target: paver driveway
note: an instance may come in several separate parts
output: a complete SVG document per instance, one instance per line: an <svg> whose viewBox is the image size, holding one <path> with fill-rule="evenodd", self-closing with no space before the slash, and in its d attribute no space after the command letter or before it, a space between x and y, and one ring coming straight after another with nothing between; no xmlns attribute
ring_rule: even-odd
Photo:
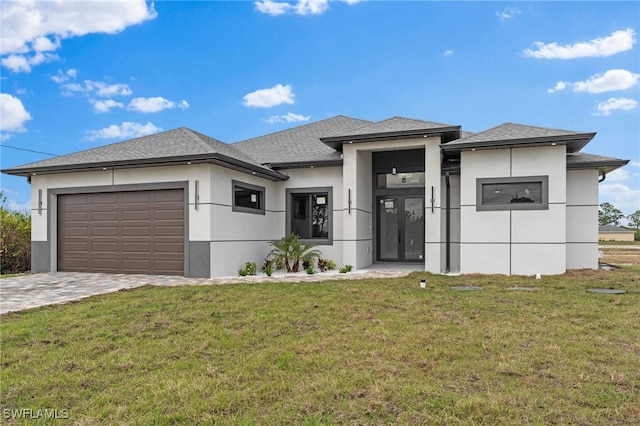
<svg viewBox="0 0 640 426"><path fill-rule="evenodd" d="M272 282L285 281L291 282L302 281L311 281L315 282L331 279L350 279L396 277L407 275L411 270L404 269L392 271L372 270L362 270L347 274L327 273L309 275L305 273L295 274L275 274L271 277L259 276L211 278L188 278L172 276L111 274L67 272L57 272L32 274L0 279L0 314L37 307L45 305L69 302L95 295L139 287L146 285L173 286L184 285L208 285L238 283Z"/></svg>

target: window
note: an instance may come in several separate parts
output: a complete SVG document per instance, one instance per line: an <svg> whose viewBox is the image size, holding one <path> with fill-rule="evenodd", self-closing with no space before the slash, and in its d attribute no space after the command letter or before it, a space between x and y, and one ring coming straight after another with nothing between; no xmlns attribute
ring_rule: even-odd
<svg viewBox="0 0 640 426"><path fill-rule="evenodd" d="M287 201L287 234L294 233L298 235L301 240L308 240L318 244L332 244L332 188L313 188L287 189L286 193Z"/></svg>
<svg viewBox="0 0 640 426"><path fill-rule="evenodd" d="M425 187L425 172L399 172L395 174L389 173L377 173L377 189L398 188L406 188Z"/></svg>
<svg viewBox="0 0 640 426"><path fill-rule="evenodd" d="M532 176L530 177L492 178L485 178L477 179L476 196L477 200L476 205L476 210L480 211L501 210L548 210L548 176Z"/></svg>
<svg viewBox="0 0 640 426"><path fill-rule="evenodd" d="M264 198L265 188L258 186L236 181L232 181L233 201L232 211L260 214L265 214Z"/></svg>

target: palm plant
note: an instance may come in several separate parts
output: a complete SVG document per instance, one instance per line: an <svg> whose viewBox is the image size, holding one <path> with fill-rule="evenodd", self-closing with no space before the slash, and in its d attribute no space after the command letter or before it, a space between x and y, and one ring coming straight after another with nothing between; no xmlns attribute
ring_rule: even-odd
<svg viewBox="0 0 640 426"><path fill-rule="evenodd" d="M300 243L298 235L292 233L278 240L268 242L273 247L268 257L275 262L284 264L287 272L298 272L301 260L307 259L312 260L321 256L321 253L314 244L306 243Z"/></svg>

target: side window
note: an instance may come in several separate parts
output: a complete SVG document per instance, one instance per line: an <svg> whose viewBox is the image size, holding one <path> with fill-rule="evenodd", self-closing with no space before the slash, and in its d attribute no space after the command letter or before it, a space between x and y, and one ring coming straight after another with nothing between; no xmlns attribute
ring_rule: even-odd
<svg viewBox="0 0 640 426"><path fill-rule="evenodd" d="M301 240L308 240L316 244L332 244L332 188L311 188L287 189L286 193L287 201L287 233L294 233L298 235Z"/></svg>
<svg viewBox="0 0 640 426"><path fill-rule="evenodd" d="M259 214L265 214L265 188L258 186L245 183L233 180L232 183L232 192L233 200L232 211Z"/></svg>
<svg viewBox="0 0 640 426"><path fill-rule="evenodd" d="M548 210L548 176L532 176L530 177L488 178L480 178L476 180L476 211L504 210Z"/></svg>

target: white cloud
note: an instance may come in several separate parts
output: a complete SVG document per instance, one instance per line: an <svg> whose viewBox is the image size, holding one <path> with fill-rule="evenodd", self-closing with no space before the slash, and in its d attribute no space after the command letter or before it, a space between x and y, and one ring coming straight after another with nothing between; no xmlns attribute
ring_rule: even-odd
<svg viewBox="0 0 640 426"><path fill-rule="evenodd" d="M91 99L90 102L93 107L95 112L102 113L109 112L113 108L123 108L124 106L123 104L110 99L104 100L97 100Z"/></svg>
<svg viewBox="0 0 640 426"><path fill-rule="evenodd" d="M522 13L518 8L514 7L506 7L501 11L496 11L495 13L502 21L513 18L517 15Z"/></svg>
<svg viewBox="0 0 640 426"><path fill-rule="evenodd" d="M22 55L17 55L13 54L1 59L1 65L15 73L23 72L30 73L32 65L38 65L42 63L49 62L58 59L58 56L54 54L37 52L35 54L29 57Z"/></svg>
<svg viewBox="0 0 640 426"><path fill-rule="evenodd" d="M4 29L0 41L0 55L15 57L6 63L3 58L2 64L15 72L26 71L30 69L24 66L16 68L20 56L28 65L37 65L37 53L54 51L60 47L60 40L93 33L103 33L112 34L122 31L128 26L138 24L157 16L152 3L148 5L144 0L96 0L92 1L4 1L0 3L0 26ZM45 55L46 60L58 59L56 55ZM31 53L36 53L36 56L26 57ZM9 68L12 64L15 68Z"/></svg>
<svg viewBox="0 0 640 426"><path fill-rule="evenodd" d="M28 201L23 203L16 202L16 201L12 199L8 199L8 209L12 211L25 212L30 212L32 207L31 204L31 200Z"/></svg>
<svg viewBox="0 0 640 426"><path fill-rule="evenodd" d="M572 82L558 82L554 88L548 90L549 93L562 90L570 86L574 92L600 93L612 91L625 90L633 87L638 84L640 78L640 74L631 72L623 69L614 69L606 71L604 74L595 74L588 79L583 81Z"/></svg>
<svg viewBox="0 0 640 426"><path fill-rule="evenodd" d="M597 38L587 42L580 42L569 45L559 45L555 42L547 44L540 42L533 42L533 49L529 48L523 51L523 56L528 57L550 59L572 59L586 57L605 57L626 51L631 50L636 42L635 35L635 30L628 28L625 30L614 31L610 36L606 37Z"/></svg>
<svg viewBox="0 0 640 426"><path fill-rule="evenodd" d="M284 103L293 104L295 95L293 94L291 85L282 86L282 84L278 84L272 88L266 89L261 89L244 96L244 105L248 107L272 107Z"/></svg>
<svg viewBox="0 0 640 426"><path fill-rule="evenodd" d="M98 139L121 139L138 137L156 133L163 130L150 122L144 124L133 122L123 122L121 125L115 125L115 124L99 130L91 130L86 132L85 138L92 141Z"/></svg>
<svg viewBox="0 0 640 426"><path fill-rule="evenodd" d="M271 124L283 122L287 122L288 123L293 122L297 122L308 121L310 118L310 116L304 116L297 114L289 113L285 115L276 115L272 116L264 121Z"/></svg>
<svg viewBox="0 0 640 426"><path fill-rule="evenodd" d="M633 189L626 185L617 182L615 183L603 183L599 185L599 193L601 201L605 200L610 202L623 211L627 211L631 212L640 209L640 189Z"/></svg>
<svg viewBox="0 0 640 426"><path fill-rule="evenodd" d="M162 97L151 97L147 98L141 97L131 99L131 101L126 109L144 113L153 113L161 111L165 109L179 108L184 109L189 107L188 101L184 100L178 103L166 99Z"/></svg>
<svg viewBox="0 0 640 426"><path fill-rule="evenodd" d="M22 132L26 130L24 127L24 123L32 118L28 111L25 108L20 99L8 94L0 93L0 130L3 132ZM2 136L2 141L7 139L11 136L6 134Z"/></svg>
<svg viewBox="0 0 640 426"><path fill-rule="evenodd" d="M291 13L302 15L320 15L329 9L329 0L303 0L291 1L258 0L253 3L259 12L275 16ZM361 0L340 0L348 5L352 5L357 3Z"/></svg>
<svg viewBox="0 0 640 426"><path fill-rule="evenodd" d="M86 80L82 83L73 82L71 83L66 83L75 77L75 70L70 70L65 75L59 71L56 76L51 77L54 81L58 82L63 90L63 94L68 95L75 93L79 93L87 95L96 95L100 97L106 98L114 96L129 96L133 93L129 86L126 84L121 83L111 84L99 81ZM69 74L72 71L74 73Z"/></svg>
<svg viewBox="0 0 640 426"><path fill-rule="evenodd" d="M624 168L620 168L615 170L608 174L607 173L606 180L609 181L621 181L625 180L629 178L629 174L627 172Z"/></svg>
<svg viewBox="0 0 640 426"><path fill-rule="evenodd" d="M454 54L455 53L454 50L448 49L450 50L446 50L443 54L445 56L450 56Z"/></svg>
<svg viewBox="0 0 640 426"><path fill-rule="evenodd" d="M603 102L597 104L598 115L610 115L612 111L620 110L624 110L626 111L636 109L638 104L635 100L628 98L616 98L612 97Z"/></svg>
<svg viewBox="0 0 640 426"><path fill-rule="evenodd" d="M59 69L56 75L51 77L52 80L57 83L60 84L64 83L72 79L75 79L77 75L77 71L74 69L69 69L65 72Z"/></svg>

